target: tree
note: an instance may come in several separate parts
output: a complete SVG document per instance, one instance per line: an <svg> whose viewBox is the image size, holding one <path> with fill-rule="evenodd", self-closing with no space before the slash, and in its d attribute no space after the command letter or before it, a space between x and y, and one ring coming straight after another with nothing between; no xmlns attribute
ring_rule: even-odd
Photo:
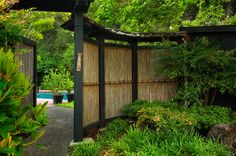
<svg viewBox="0 0 236 156"><path fill-rule="evenodd" d="M43 32L43 36L46 37L38 43L38 71L39 85L41 81L43 76L48 74L51 69L56 70L54 69L62 70L66 69L66 70L71 72L72 74L73 68L73 33L68 31L61 28L60 25L65 22L68 18L67 14L59 13L61 14L53 14L53 18L55 19L55 23L53 25L54 29L49 30Z"/></svg>
<svg viewBox="0 0 236 156"><path fill-rule="evenodd" d="M235 92L236 88L236 61L233 51L223 51L214 43L205 38L201 38L193 42L187 43L170 49L157 52L156 69L156 74L166 76L171 79L175 79L178 80L180 84L180 88L177 95L178 100L183 101L185 105L202 102L207 105L213 103L217 91L220 91L221 93L230 92Z"/></svg>
<svg viewBox="0 0 236 156"><path fill-rule="evenodd" d="M235 23L235 15L233 6L235 5L234 0L193 0L96 0L91 6L88 13L88 16L93 19L97 22L108 27L130 31L152 32L163 31L176 31L180 26L205 25L212 25L231 24Z"/></svg>

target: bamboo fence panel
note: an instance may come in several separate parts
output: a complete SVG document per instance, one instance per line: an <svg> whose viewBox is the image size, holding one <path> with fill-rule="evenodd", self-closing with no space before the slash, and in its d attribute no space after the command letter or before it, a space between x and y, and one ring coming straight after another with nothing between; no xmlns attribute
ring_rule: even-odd
<svg viewBox="0 0 236 156"><path fill-rule="evenodd" d="M98 58L98 47L94 44L86 42L84 42L84 46L83 61L83 79L84 83L98 83L99 81L99 70L98 65L99 67Z"/></svg>
<svg viewBox="0 0 236 156"><path fill-rule="evenodd" d="M167 100L174 96L176 92L177 84L175 81L171 81L160 77L156 77L154 73L155 67L154 65L155 57L151 49L143 49L138 51L138 97L139 99L143 99L151 101L156 100L163 100L161 101Z"/></svg>
<svg viewBox="0 0 236 156"><path fill-rule="evenodd" d="M84 86L83 93L84 104L83 111L83 125L84 127L96 122L99 121L99 90L98 86Z"/></svg>
<svg viewBox="0 0 236 156"><path fill-rule="evenodd" d="M84 42L83 62L83 87L84 89L83 94L84 102L83 100L84 105L83 112L83 125L84 127L96 122L99 121L99 69L98 56L99 52L98 51L98 47L94 44L86 42Z"/></svg>
<svg viewBox="0 0 236 156"><path fill-rule="evenodd" d="M22 71L29 79L32 85L35 85L33 84L34 70L34 48L30 46L22 44L18 44L17 46L16 44L15 55L19 61L20 61L22 65L20 67L20 71ZM33 95L34 90L32 89L29 95L28 95L24 98L24 102L25 104L29 104L33 105L34 97L34 93Z"/></svg>
<svg viewBox="0 0 236 156"><path fill-rule="evenodd" d="M124 106L132 101L132 72L131 55L132 57L131 49L126 48L110 47L105 47L105 100L105 106L106 118L111 118L116 117L122 115L122 109Z"/></svg>
<svg viewBox="0 0 236 156"><path fill-rule="evenodd" d="M132 91L132 85L130 84L113 84L111 85L106 85L105 90L106 97L105 101L106 105L105 112L106 112L106 116L107 120L109 118L117 117L123 115L122 110L124 107L126 105L130 103L132 99L132 94L131 89Z"/></svg>

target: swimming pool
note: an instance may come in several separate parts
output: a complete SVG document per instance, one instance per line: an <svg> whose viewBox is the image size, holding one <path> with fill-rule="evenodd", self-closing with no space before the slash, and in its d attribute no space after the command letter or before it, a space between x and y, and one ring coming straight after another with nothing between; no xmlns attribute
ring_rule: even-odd
<svg viewBox="0 0 236 156"><path fill-rule="evenodd" d="M37 94L37 98L48 99L53 99L53 93L51 92L38 92ZM62 93L63 95L63 100L68 100L66 94L67 93Z"/></svg>

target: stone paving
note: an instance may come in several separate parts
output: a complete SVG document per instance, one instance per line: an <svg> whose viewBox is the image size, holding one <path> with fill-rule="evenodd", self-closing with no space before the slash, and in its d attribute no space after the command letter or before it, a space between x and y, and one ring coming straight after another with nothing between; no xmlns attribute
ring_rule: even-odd
<svg viewBox="0 0 236 156"><path fill-rule="evenodd" d="M43 137L39 139L37 143L39 144L43 144L47 149L47 151L40 150L32 146L31 146L24 150L24 156L67 156L68 148L69 145L73 137L73 109L58 107L51 105L50 107L46 107L48 108L47 112L49 119L48 125L43 128L47 131L46 132Z"/></svg>

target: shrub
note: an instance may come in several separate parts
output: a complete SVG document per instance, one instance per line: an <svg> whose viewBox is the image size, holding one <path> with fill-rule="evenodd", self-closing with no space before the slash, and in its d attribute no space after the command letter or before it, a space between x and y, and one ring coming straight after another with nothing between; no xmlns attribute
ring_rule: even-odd
<svg viewBox="0 0 236 156"><path fill-rule="evenodd" d="M62 73L57 70L53 71L54 70L50 70L49 74L44 76L43 79L43 81L41 85L42 85L43 89L47 89L52 91L55 95L59 95L61 94L60 91L62 91L65 87L64 81L64 77Z"/></svg>
<svg viewBox="0 0 236 156"><path fill-rule="evenodd" d="M137 117L137 113L143 106L144 108L144 105L148 102L144 100L137 100L133 102L131 102L133 103L128 105L123 108L123 112L129 116L130 117Z"/></svg>
<svg viewBox="0 0 236 156"><path fill-rule="evenodd" d="M145 100L137 100L128 105L124 107L123 112L129 116L130 117L136 117L137 119L138 115L138 111L142 108L150 108L150 107L152 108L157 106L161 106L165 108L168 108L172 110L180 109L183 108L176 104L178 103L169 102L167 101L168 102L157 101L153 102L149 102Z"/></svg>
<svg viewBox="0 0 236 156"><path fill-rule="evenodd" d="M155 129L162 130L176 128L185 130L186 128L190 129L188 128L196 127L197 125L197 120L189 115L187 112L177 110L175 111L171 110L167 108L163 108L162 106L155 106L157 107L144 108L139 111L138 112L138 118L137 125L141 127L148 126Z"/></svg>
<svg viewBox="0 0 236 156"><path fill-rule="evenodd" d="M160 51L159 49L156 53L157 54L156 65L156 74L168 77L168 78L178 80L180 85L181 90L180 91L184 93L179 95L182 100L186 100L187 103L196 101L195 97L198 97L200 101L202 100L204 104L208 105L213 103L217 91L223 93L227 91L229 92L235 91L236 87L236 77L235 73L236 65L236 61L233 51L226 51L220 50L220 47L214 42L210 41L206 38L199 38L192 42L185 43L181 45L171 48L167 52L167 50Z"/></svg>
<svg viewBox="0 0 236 156"><path fill-rule="evenodd" d="M0 133L0 155L21 155L22 151L22 147L24 147L33 143L43 135L45 131L43 130L39 132L38 131L43 125L47 123L47 118L45 115L46 107L45 109L46 104L35 107L26 106L23 102L23 97L29 93L32 87L29 81L22 72L19 71L20 63L16 59L13 54L10 50L6 52L0 49L0 102L0 126L1 124ZM32 139L28 142L24 139L28 137Z"/></svg>
<svg viewBox="0 0 236 156"><path fill-rule="evenodd" d="M60 71L56 70L50 70L49 74L44 76L43 78L42 87L45 89L51 90L55 95L60 95L61 93L61 91L65 90L69 93L73 90L74 84L71 76L69 72L65 70Z"/></svg>
<svg viewBox="0 0 236 156"><path fill-rule="evenodd" d="M74 88L74 84L73 79L69 71L64 70L62 75L64 78L63 83L64 81L64 89L62 90L66 90L69 95Z"/></svg>
<svg viewBox="0 0 236 156"><path fill-rule="evenodd" d="M185 110L190 114L190 116L193 118L197 120L198 126L201 129L208 129L217 124L222 123L228 123L232 121L233 120L232 115L232 111L231 109L227 107L215 106L211 105L213 106L207 106L203 107L199 106L193 106L190 108Z"/></svg>
<svg viewBox="0 0 236 156"><path fill-rule="evenodd" d="M214 106L197 106L195 105L189 108L170 102L147 102L143 101L143 102L138 101L130 104L125 108L131 112L132 112L131 116L135 115L138 119L137 125L142 126L148 126L152 128L164 129L168 127L170 128L174 128L178 127L180 129L191 128L195 128L199 130L204 129L208 129L216 124L223 123L227 123L232 121L231 113L232 113L231 109L226 107Z"/></svg>

